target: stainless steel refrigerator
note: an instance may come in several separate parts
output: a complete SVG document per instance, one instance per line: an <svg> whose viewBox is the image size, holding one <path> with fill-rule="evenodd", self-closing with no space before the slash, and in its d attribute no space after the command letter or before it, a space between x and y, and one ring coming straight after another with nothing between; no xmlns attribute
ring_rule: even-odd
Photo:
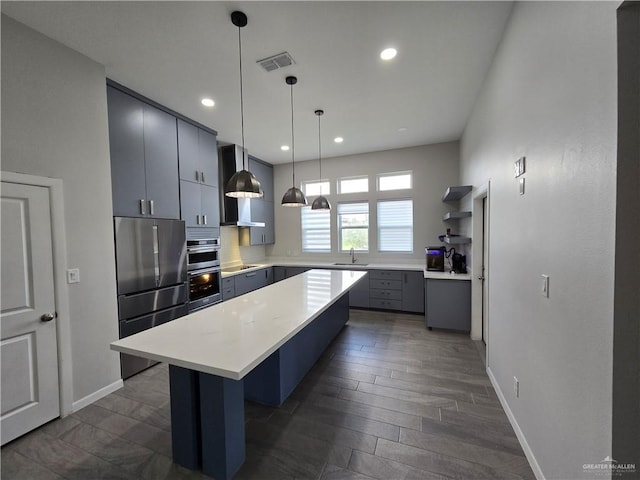
<svg viewBox="0 0 640 480"><path fill-rule="evenodd" d="M176 220L114 217L119 323L119 336L123 338L172 320L187 314L188 289L187 284L185 225L184 221ZM154 364L155 362L121 353L122 378L127 378Z"/></svg>

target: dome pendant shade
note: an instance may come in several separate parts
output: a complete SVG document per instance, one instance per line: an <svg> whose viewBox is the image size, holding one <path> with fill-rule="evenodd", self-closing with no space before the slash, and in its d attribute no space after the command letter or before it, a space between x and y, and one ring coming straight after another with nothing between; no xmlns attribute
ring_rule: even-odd
<svg viewBox="0 0 640 480"><path fill-rule="evenodd" d="M288 189L282 198L281 205L288 207L300 207L305 206L308 204L305 196L302 191L294 186Z"/></svg>
<svg viewBox="0 0 640 480"><path fill-rule="evenodd" d="M327 198L323 196L318 197L313 200L311 208L313 210L329 210L331 209L331 205L328 199Z"/></svg>
<svg viewBox="0 0 640 480"><path fill-rule="evenodd" d="M239 74L241 131L242 149L243 154L242 161L243 169L233 174L225 186L225 196L236 198L256 198L264 196L261 188L260 183L254 175L246 169L245 154L244 115L243 86L242 53L241 33L241 29L247 25L248 21L247 17L242 11L235 11L231 13L231 20L234 26L238 27Z"/></svg>
<svg viewBox="0 0 640 480"><path fill-rule="evenodd" d="M234 198L258 198L264 195L259 182L253 174L246 170L242 170L235 173L230 179L225 187L225 195Z"/></svg>
<svg viewBox="0 0 640 480"><path fill-rule="evenodd" d="M290 86L291 112L291 146L292 168L292 187L288 189L282 198L281 205L288 207L302 207L308 204L307 200L303 192L295 186L295 157L294 114L293 91L293 87L297 82L297 78L294 76L287 76L285 79L286 84Z"/></svg>
<svg viewBox="0 0 640 480"><path fill-rule="evenodd" d="M318 118L318 144L319 156L318 154L319 162L319 171L320 179L322 179L322 169L321 162L322 158L321 153L321 133L320 118L324 113L323 109L318 109L313 112ZM311 210L331 210L331 205L328 199L321 195L312 202ZM322 194L322 188L320 192Z"/></svg>

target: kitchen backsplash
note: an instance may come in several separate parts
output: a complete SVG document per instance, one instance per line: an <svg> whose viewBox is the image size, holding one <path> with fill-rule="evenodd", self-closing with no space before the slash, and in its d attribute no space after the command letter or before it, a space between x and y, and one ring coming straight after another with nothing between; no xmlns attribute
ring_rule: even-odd
<svg viewBox="0 0 640 480"><path fill-rule="evenodd" d="M239 245L238 231L238 227L221 226L220 230L221 244L221 266L240 264L247 264L259 262L265 260L265 246L254 246L244 247Z"/></svg>

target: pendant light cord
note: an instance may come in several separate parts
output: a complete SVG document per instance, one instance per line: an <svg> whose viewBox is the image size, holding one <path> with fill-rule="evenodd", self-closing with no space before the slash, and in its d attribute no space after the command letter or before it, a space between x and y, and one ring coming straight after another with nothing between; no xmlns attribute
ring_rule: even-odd
<svg viewBox="0 0 640 480"><path fill-rule="evenodd" d="M320 119L321 115L318 115L318 140L319 160L319 171L320 179L319 179L322 183L322 176L321 155L321 123ZM322 194L322 190L320 193Z"/></svg>
<svg viewBox="0 0 640 480"><path fill-rule="evenodd" d="M292 141L292 145L291 149L292 153L292 171L293 187L295 187L295 154L294 131L294 112L293 89L293 84L291 84L291 88L290 92L291 98L291 121Z"/></svg>
<svg viewBox="0 0 640 480"><path fill-rule="evenodd" d="M244 125L244 115L243 92L243 81L242 58L241 33L241 27L238 27L239 60L240 86L240 95L241 117L241 140L242 148L243 166L243 170L246 170L245 159L245 148Z"/></svg>

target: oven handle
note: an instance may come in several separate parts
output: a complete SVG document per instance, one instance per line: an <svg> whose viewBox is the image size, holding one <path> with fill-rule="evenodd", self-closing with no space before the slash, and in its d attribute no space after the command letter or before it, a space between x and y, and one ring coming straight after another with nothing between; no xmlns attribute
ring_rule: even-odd
<svg viewBox="0 0 640 480"><path fill-rule="evenodd" d="M217 246L209 245L207 246L193 246L187 247L187 253L198 253L215 252L220 250L220 246Z"/></svg>
<svg viewBox="0 0 640 480"><path fill-rule="evenodd" d="M203 274L211 273L216 274L216 273L220 274L221 272L221 268L204 268L206 269L202 269L188 272L189 277L197 276Z"/></svg>

